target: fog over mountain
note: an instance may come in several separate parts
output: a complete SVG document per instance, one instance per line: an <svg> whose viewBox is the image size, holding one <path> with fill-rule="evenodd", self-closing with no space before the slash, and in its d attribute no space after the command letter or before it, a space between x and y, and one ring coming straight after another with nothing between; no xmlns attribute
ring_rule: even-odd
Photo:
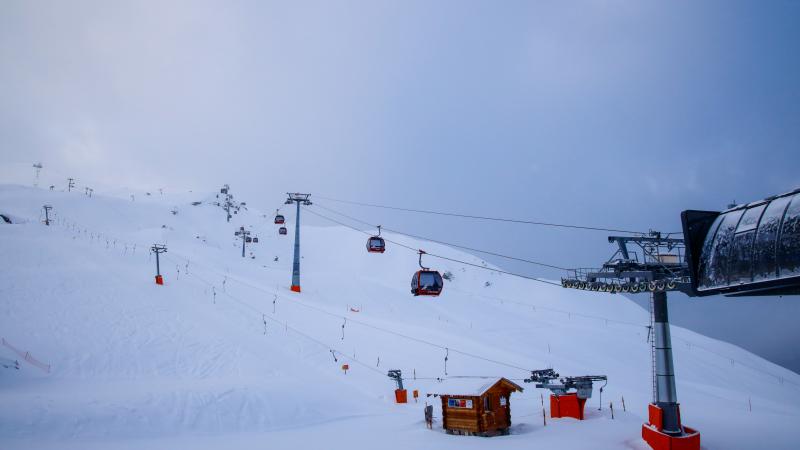
<svg viewBox="0 0 800 450"><path fill-rule="evenodd" d="M755 200L800 187L800 2L681 1L664 3L628 2L337 2L196 1L68 2L11 0L0 7L0 163L25 166L41 160L45 173L74 177L78 182L137 189L212 190L228 182L238 198L269 212L280 205L284 191L310 191L319 204L363 220L431 238L568 267L597 267L613 253L606 233L458 219L337 203L324 197L411 208L633 230L680 231L679 213L685 209L723 210L729 203ZM675 323L746 348L795 371L800 371L800 332L795 325L800 303L794 298L690 299L673 295L670 310ZM562 272L486 256L487 261L513 271L558 279ZM32 172L5 174L0 183L21 177L33 182Z"/></svg>

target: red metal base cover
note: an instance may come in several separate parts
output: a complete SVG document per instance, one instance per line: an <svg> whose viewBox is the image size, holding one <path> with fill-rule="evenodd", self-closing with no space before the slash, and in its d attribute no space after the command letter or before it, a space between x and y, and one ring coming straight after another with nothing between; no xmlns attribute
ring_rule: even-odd
<svg viewBox="0 0 800 450"><path fill-rule="evenodd" d="M642 437L650 446L653 450L700 450L700 435L698 431L682 425L683 434L679 436L668 435L662 431L663 421L663 416L661 408L653 404L649 404L648 408L649 418L649 423L642 424ZM680 412L678 409L678 416L680 419Z"/></svg>

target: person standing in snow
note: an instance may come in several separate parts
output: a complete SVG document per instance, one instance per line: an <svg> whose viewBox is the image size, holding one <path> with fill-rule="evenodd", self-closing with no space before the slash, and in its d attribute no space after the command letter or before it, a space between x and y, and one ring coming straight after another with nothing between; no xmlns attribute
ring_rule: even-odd
<svg viewBox="0 0 800 450"><path fill-rule="evenodd" d="M424 411L426 425L428 429L432 429L433 415L433 406L431 405L426 405Z"/></svg>

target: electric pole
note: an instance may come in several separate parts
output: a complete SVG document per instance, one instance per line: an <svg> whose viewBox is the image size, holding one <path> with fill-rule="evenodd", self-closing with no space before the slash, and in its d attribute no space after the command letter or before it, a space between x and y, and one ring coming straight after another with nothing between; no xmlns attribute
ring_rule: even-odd
<svg viewBox="0 0 800 450"><path fill-rule="evenodd" d="M245 230L243 226L241 226L239 230L235 232L235 235L241 237L242 241L242 256L244 259L245 255L245 245L246 241L250 234L250 230Z"/></svg>
<svg viewBox="0 0 800 450"><path fill-rule="evenodd" d="M295 232L294 255L291 290L295 292L301 292L300 283L300 207L301 203L307 206L312 204L309 198L311 194L291 193L287 193L288 197L284 204L296 203L296 215Z"/></svg>
<svg viewBox="0 0 800 450"><path fill-rule="evenodd" d="M150 249L152 253L155 253L156 257L156 263L157 273L155 277L156 284L163 285L163 278L160 273L160 264L159 255L162 253L166 253L167 249L165 245L155 244Z"/></svg>
<svg viewBox="0 0 800 450"><path fill-rule="evenodd" d="M43 208L45 212L45 225L48 226L50 225L49 216L49 212L52 208L52 206L50 205L44 205Z"/></svg>
<svg viewBox="0 0 800 450"><path fill-rule="evenodd" d="M68 192L71 192L71 190L74 186L74 179L72 178L68 178Z"/></svg>

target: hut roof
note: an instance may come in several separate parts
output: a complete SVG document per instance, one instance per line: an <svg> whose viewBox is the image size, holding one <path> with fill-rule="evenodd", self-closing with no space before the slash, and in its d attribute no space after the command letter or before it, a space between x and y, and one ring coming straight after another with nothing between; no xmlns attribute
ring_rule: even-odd
<svg viewBox="0 0 800 450"><path fill-rule="evenodd" d="M523 388L509 380L501 377L502 378L451 378L435 384L428 389L427 395L445 395L480 396L496 385L503 384L513 391L518 391L522 392Z"/></svg>

